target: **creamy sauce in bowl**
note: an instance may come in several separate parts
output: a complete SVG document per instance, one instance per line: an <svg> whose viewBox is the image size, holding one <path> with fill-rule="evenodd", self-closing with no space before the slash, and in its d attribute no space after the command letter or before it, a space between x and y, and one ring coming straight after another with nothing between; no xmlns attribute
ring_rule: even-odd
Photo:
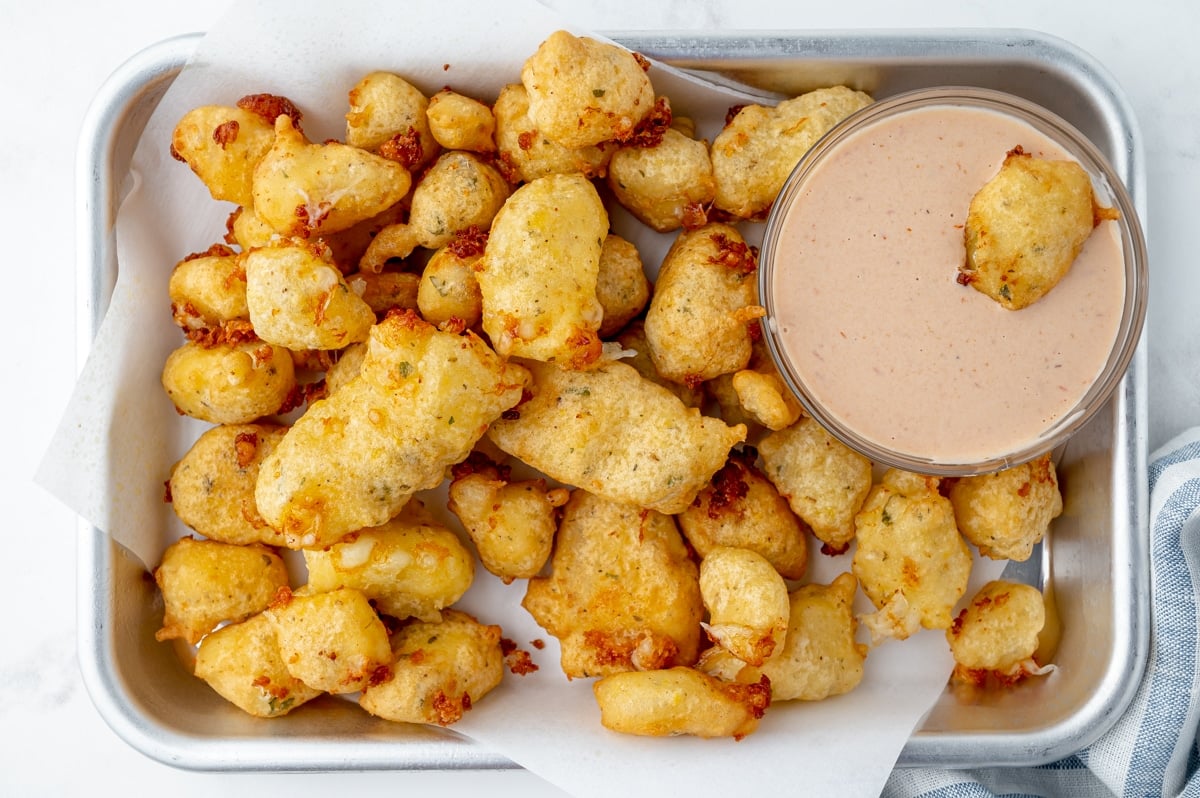
<svg viewBox="0 0 1200 798"><path fill-rule="evenodd" d="M1063 280L1041 300L1022 310L1010 311L955 279L965 258L963 227L972 195L997 172L1007 152L1018 145L1037 158L1073 158L1062 145L1024 120L993 109L952 104L929 104L870 119L863 127L842 135L789 183L769 224L764 247L763 295L768 309L768 339L780 367L810 411L858 449L870 447L925 463L963 465L1031 458L1046 434L1080 411L1081 402L1107 367L1128 315L1125 252L1119 223L1101 222Z"/></svg>

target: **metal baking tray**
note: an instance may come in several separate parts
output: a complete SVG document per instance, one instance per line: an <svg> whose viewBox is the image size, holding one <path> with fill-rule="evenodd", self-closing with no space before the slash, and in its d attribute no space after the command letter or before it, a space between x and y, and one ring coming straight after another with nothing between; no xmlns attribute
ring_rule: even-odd
<svg viewBox="0 0 1200 798"><path fill-rule="evenodd" d="M1062 622L1055 675L967 701L948 688L907 743L898 762L903 767L931 765L954 768L1047 763L1088 745L1113 725L1133 695L1146 662L1149 632L1148 506L1146 480L1146 344L1145 337L1115 398L1061 451L1060 472L1066 507L1042 553L1009 574L1038 585L1052 584ZM102 717L131 746L161 762L189 769L278 771L517 767L513 762L448 730L411 727L374 719L338 699L320 698L292 717L266 725L225 704L183 669L171 646L154 642L161 612L152 581L139 563L100 529L81 521L78 568L79 659L85 683ZM718 81L733 81L786 95L842 82L881 97L921 86L952 84L991 87L1021 95L1056 112L1080 129L1109 157L1145 220L1145 169L1137 123L1120 90L1100 65L1068 43L1035 32L1010 30L742 32L716 35L610 32L611 36L639 52ZM118 269L113 229L120 189L139 135L154 107L197 45L199 34L166 40L134 56L105 82L83 124L77 167L78 219L77 357L82 365L108 304Z"/></svg>

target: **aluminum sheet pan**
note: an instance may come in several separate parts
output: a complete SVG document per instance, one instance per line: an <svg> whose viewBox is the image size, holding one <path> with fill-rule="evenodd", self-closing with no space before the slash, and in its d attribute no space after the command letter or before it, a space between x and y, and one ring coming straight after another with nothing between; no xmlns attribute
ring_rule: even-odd
<svg viewBox="0 0 1200 798"><path fill-rule="evenodd" d="M1111 727L1132 697L1147 659L1149 628L1148 505L1146 481L1146 336L1115 398L1059 453L1065 508L1041 554L1008 574L1040 586L1052 585L1063 627L1054 680L1030 680L1012 689L965 700L948 688L903 749L899 765L952 767L1041 764L1062 757L1090 743ZM516 767L512 762L447 730L399 726L371 718L335 699L317 699L302 714L269 725L210 711L210 699L184 671L171 647L153 640L159 621L152 578L101 530L81 521L78 568L79 659L85 682L102 717L130 745L158 761L189 769L270 771ZM1079 128L1107 155L1132 195L1145 224L1145 179L1138 125L1119 88L1100 65L1068 43L1034 32L1019 30L937 30L933 31L747 32L714 35L616 32L608 34L639 52L719 81L730 81L785 95L842 82L881 97L921 86L952 84L990 87L1021 95L1058 113ZM163 41L134 56L106 81L84 121L77 163L78 219L77 358L81 367L109 301L118 268L113 231L119 193L133 150L151 111L200 40L193 35Z"/></svg>

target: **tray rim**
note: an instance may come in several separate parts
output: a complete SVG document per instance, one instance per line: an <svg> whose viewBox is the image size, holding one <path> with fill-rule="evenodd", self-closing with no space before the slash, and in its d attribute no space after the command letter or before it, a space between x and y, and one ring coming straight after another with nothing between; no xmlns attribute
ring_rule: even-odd
<svg viewBox="0 0 1200 798"><path fill-rule="evenodd" d="M77 567L77 653L84 684L102 719L131 747L164 764L194 770L321 771L351 769L509 769L521 766L469 740L448 735L435 743L406 745L402 762L396 755L396 743L357 740L354 761L336 755L337 742L287 739L272 748L269 762L248 756L231 759L223 742L162 730L134 705L122 700L123 679L105 650L114 586L111 573L120 548L107 534L80 518ZM1147 470L1146 329L1115 399L1118 422L1114 431L1114 470L1129 474L1123 503L1128 512L1120 519L1131 529L1128 557L1113 565L1130 573L1127 593L1116 606L1127 611L1132 645L1118 654L1110 677L1121 681L1106 701L1093 702L1058 726L1036 733L947 734L916 729L898 758L897 767L930 766L960 768L994 765L1035 765L1062 758L1092 743L1113 726L1133 697L1149 655L1149 536ZM1114 79L1098 62L1069 42L1041 32L1024 29L945 28L901 30L749 30L728 32L604 31L606 35L648 55L671 61L670 53L721 45L728 57L846 57L848 44L855 44L854 56L922 59L947 55L938 46L967 53L983 62L1055 61L1059 68L1086 77L1105 104L1104 114L1119 121L1124 146L1113 154L1113 166L1123 177L1145 226L1146 218L1145 172L1139 126L1130 105ZM116 259L113 232L116 211L113 173L116 147L131 106L149 94L161 94L187 62L204 34L192 33L161 40L132 55L102 85L84 117L76 157L76 368L81 370L105 312L112 285L103 278Z"/></svg>

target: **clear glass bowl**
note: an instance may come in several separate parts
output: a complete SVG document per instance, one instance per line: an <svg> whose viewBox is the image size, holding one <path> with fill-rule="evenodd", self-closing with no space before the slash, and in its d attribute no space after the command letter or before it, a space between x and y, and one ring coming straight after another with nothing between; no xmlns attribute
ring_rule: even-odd
<svg viewBox="0 0 1200 798"><path fill-rule="evenodd" d="M1148 290L1146 245L1136 210L1122 182L1102 154L1087 138L1060 117L1022 98L1002 92L971 87L949 86L916 90L879 101L847 117L819 140L796 166L784 186L768 217L760 256L759 293L767 314L763 321L764 338L782 377L807 412L841 441L877 463L930 475L961 476L992 472L1028 461L1061 445L1104 405L1122 380L1136 348L1145 319ZM1035 439L1026 439L1008 449L965 461L918 451L898 450L885 442L871 439L841 420L835 410L823 405L785 351L776 322L778 308L773 289L782 260L788 255L780 234L786 215L818 167L849 138L881 121L919 109L948 106L980 109L1000 113L1025 122L1050 139L1081 164L1091 177L1100 202L1117 208L1119 230L1124 258L1125 294L1116 336L1106 363L1072 410L1055 418Z"/></svg>

